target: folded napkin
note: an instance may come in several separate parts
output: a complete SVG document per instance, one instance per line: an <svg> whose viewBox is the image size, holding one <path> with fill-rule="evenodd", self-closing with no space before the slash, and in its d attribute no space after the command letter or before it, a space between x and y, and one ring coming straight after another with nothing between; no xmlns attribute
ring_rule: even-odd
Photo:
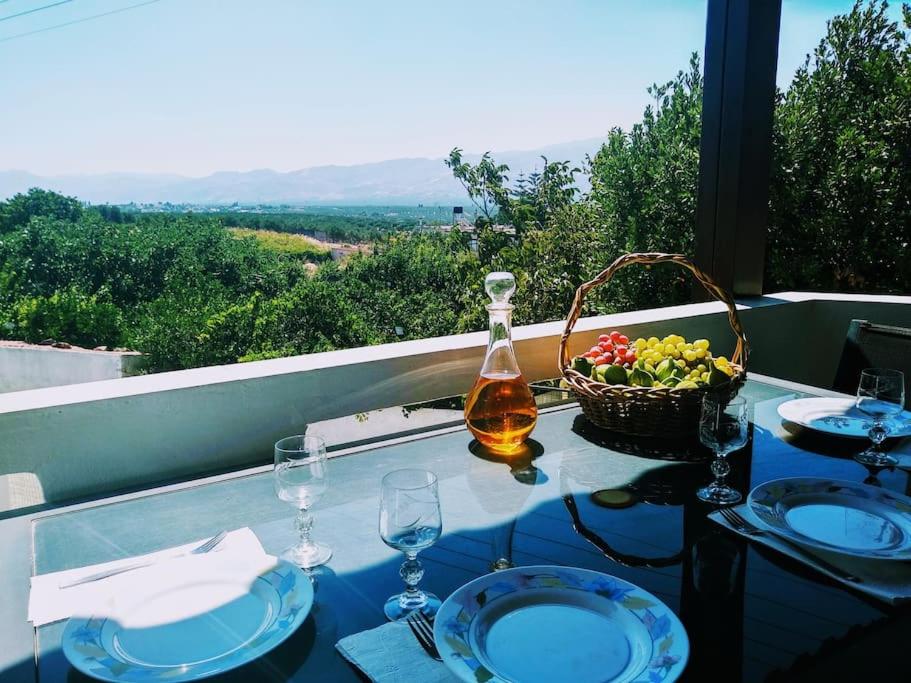
<svg viewBox="0 0 911 683"><path fill-rule="evenodd" d="M890 604L898 604L911 600L911 564L906 562L880 559L867 559L820 550L806 546L801 546L809 555L819 557L825 562L844 570L861 579L861 582L851 582L840 578L795 550L793 546L773 533L765 533L757 535L740 534L750 540L776 550L814 568L838 582ZM740 505L734 509L748 521L760 528L767 528L752 514L747 505ZM711 520L738 534L716 510L708 515Z"/></svg>
<svg viewBox="0 0 911 683"><path fill-rule="evenodd" d="M200 539L191 543L140 556L32 577L28 613L28 620L37 626L68 618L76 614L87 615L95 614L110 602L111 596L128 590L131 583L137 580L154 581L157 575L165 578L168 574L168 565L208 540ZM259 565L268 563L269 559L255 534L248 527L229 532L220 544L208 554L197 556L215 564L230 565L237 563ZM144 560L155 560L155 565L68 588L60 587L83 577Z"/></svg>
<svg viewBox="0 0 911 683"><path fill-rule="evenodd" d="M336 645L337 650L350 662L368 676L370 680L379 683L410 683L414 681L425 683L450 683L459 681L444 664L431 658L420 645L406 624L392 622L373 629L342 638Z"/></svg>

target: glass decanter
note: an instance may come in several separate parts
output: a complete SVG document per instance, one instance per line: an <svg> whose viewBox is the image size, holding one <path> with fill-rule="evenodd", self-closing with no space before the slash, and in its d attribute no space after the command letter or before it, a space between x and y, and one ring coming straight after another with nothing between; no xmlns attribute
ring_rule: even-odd
<svg viewBox="0 0 911 683"><path fill-rule="evenodd" d="M515 277L509 272L489 273L485 280L485 289L492 302L486 306L489 316L490 338L485 358L478 378L465 400L465 418L469 429L480 444L497 453L510 454L518 451L535 426L537 418L537 408L531 390L521 374L514 353L511 337L511 317L514 306L508 303L516 288Z"/></svg>

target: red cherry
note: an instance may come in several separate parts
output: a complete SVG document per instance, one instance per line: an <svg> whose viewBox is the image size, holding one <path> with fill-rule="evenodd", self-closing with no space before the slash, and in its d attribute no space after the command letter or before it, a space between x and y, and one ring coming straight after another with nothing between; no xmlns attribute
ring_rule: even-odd
<svg viewBox="0 0 911 683"><path fill-rule="evenodd" d="M610 362L606 357L602 355L603 356L598 356L595 360L595 365L598 366L602 365L607 364Z"/></svg>
<svg viewBox="0 0 911 683"><path fill-rule="evenodd" d="M599 346L594 346L590 348L589 353L597 355L600 355L602 352L602 348Z"/></svg>
<svg viewBox="0 0 911 683"><path fill-rule="evenodd" d="M613 361L614 366L615 365L623 365L624 362L621 356L616 356Z"/></svg>
<svg viewBox="0 0 911 683"><path fill-rule="evenodd" d="M599 342L603 342L610 341L610 336L606 334L603 334L599 335L598 340Z"/></svg>
<svg viewBox="0 0 911 683"><path fill-rule="evenodd" d="M624 354L628 351L628 347L621 345L619 345L615 347L615 351L618 353Z"/></svg>
<svg viewBox="0 0 911 683"><path fill-rule="evenodd" d="M600 347L605 351L613 351L615 350L615 346L612 342L608 341L600 344Z"/></svg>
<svg viewBox="0 0 911 683"><path fill-rule="evenodd" d="M614 357L614 354L608 351L607 351L602 355L609 361L613 361Z"/></svg>
<svg viewBox="0 0 911 683"><path fill-rule="evenodd" d="M619 338L619 342L624 345L627 345L629 342L629 338L625 335L620 334Z"/></svg>
<svg viewBox="0 0 911 683"><path fill-rule="evenodd" d="M620 339L621 335L617 330L611 332L609 336L611 341L618 343Z"/></svg>

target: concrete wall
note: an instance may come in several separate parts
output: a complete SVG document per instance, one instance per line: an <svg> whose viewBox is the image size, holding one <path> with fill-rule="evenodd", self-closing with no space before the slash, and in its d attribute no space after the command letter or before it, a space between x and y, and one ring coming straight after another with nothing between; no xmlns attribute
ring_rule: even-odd
<svg viewBox="0 0 911 683"><path fill-rule="evenodd" d="M49 346L0 346L0 392L12 392L64 385L114 379L137 374L142 366L142 355L132 352L109 352L78 349L59 349Z"/></svg>
<svg viewBox="0 0 911 683"><path fill-rule="evenodd" d="M488 339L485 332L233 365L204 368L0 395L0 474L35 473L45 500L52 503L270 461L272 443L282 436L303 431L308 423L466 392L479 370ZM911 297L831 297L824 295L783 294L745 302L739 308L752 348L748 370L824 387L830 387L850 318L864 318L911 327ZM617 327L633 337L679 333L689 338L708 337L716 354L730 355L734 343L723 304L708 303L581 319L570 341L573 353L588 349L601 332ZM514 337L519 364L528 380L557 377L557 346L565 324L560 322L515 328Z"/></svg>

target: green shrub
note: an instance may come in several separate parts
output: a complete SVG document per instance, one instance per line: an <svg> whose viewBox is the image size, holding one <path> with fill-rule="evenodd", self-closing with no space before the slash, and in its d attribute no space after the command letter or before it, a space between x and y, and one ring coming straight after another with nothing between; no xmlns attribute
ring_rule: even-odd
<svg viewBox="0 0 911 683"><path fill-rule="evenodd" d="M102 292L90 295L73 288L55 292L47 297L26 297L17 302L12 308L11 315L6 327L14 333L16 337L32 343L50 338L85 347L103 345L118 346L123 338L123 322L121 312Z"/></svg>

